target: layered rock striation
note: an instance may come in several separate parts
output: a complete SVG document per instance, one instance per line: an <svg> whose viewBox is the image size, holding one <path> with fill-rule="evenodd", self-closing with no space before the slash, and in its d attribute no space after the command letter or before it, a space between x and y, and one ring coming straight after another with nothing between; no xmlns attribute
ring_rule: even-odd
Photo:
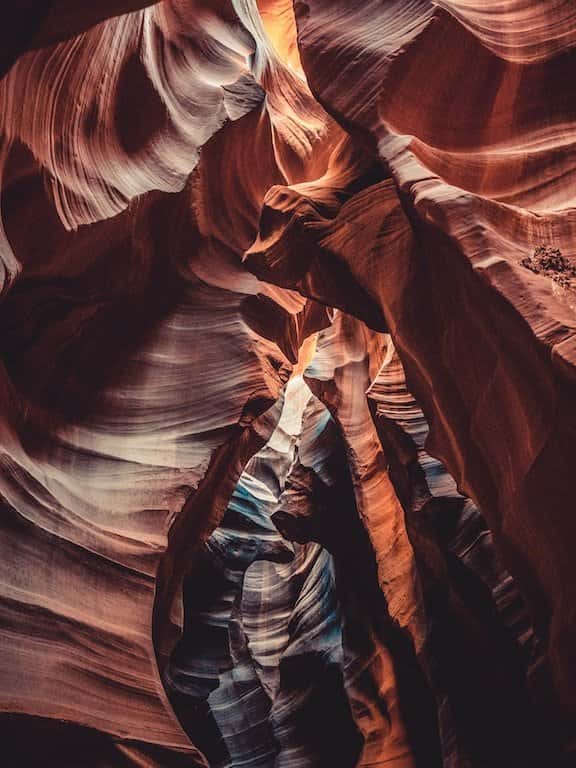
<svg viewBox="0 0 576 768"><path fill-rule="evenodd" d="M576 741L576 603L572 466L576 458L574 132L572 85L576 53L576 11L560 0L392 0L359 4L344 0L164 0L155 3L108 0L83 7L67 2L16 2L0 37L0 724L9 765L63 768L237 768L498 768L572 765Z"/></svg>

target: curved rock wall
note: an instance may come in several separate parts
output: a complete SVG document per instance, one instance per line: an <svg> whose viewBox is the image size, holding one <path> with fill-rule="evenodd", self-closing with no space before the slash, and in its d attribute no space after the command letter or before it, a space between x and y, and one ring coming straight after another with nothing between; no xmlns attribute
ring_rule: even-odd
<svg viewBox="0 0 576 768"><path fill-rule="evenodd" d="M576 717L576 582L573 565L572 465L576 456L574 407L576 304L573 75L576 52L576 11L561 0L390 0L386 3L315 0L110 0L89 4L17 0L0 34L0 675L0 724L8 751L22 768L178 768L182 766L468 768L572 765Z"/></svg>

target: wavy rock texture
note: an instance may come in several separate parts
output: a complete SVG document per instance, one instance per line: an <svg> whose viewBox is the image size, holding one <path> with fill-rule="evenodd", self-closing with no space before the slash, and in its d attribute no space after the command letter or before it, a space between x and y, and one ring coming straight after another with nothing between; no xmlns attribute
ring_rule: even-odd
<svg viewBox="0 0 576 768"><path fill-rule="evenodd" d="M0 538L0 723L7 763L25 768L180 768L186 766L274 768L499 768L572 766L576 752L576 611L572 465L576 456L574 136L573 74L576 63L576 9L562 0L368 0L297 0L106 0L96 3L18 0L0 33Z"/></svg>
<svg viewBox="0 0 576 768"><path fill-rule="evenodd" d="M368 392L368 397L377 430L388 458L391 477L406 514L406 525L420 574L427 617L427 635L421 658L436 694L444 764L458 766L475 765L477 757L489 764L512 764L537 765L550 758L552 746L542 725L546 722L546 712L539 712L532 702L538 699L538 691L529 697L526 688L538 688L542 653L523 600L494 550L493 538L476 506L457 491L455 482L442 464L427 453L425 447L428 427L422 412L407 389L404 372L392 343L388 339L385 359ZM477 659L472 668L464 659ZM493 690L500 691L496 700ZM530 722L533 730L525 731Z"/></svg>
<svg viewBox="0 0 576 768"><path fill-rule="evenodd" d="M283 538L271 519L288 481L300 465L297 458L302 412L311 395L301 378L290 381L281 420L269 443L250 461L240 479L223 520L206 544L202 562L190 575L184 598L186 610L184 634L170 665L167 684L177 711L181 711L188 734L202 747L211 765L290 765L303 766L341 761L343 765L354 765L360 741L344 686L344 645L332 555L317 542L305 540L292 544ZM305 410L305 430L318 426L318 411ZM201 584L211 585L209 589L198 589Z"/></svg>
<svg viewBox="0 0 576 768"><path fill-rule="evenodd" d="M571 169L570 114L560 84L574 60L569 21L560 56L543 50L533 62L526 37L511 31L510 17L500 21L503 39L516 42L512 51L485 47L489 27L498 21L486 8L481 31L458 23L453 14L424 3L387 4L383 13L372 3L371 37L364 36L352 6L338 5L338 14L313 2L299 14L302 58L314 92L355 131L370 138L391 174L390 206L396 206L398 225L377 233L369 252L372 260L383 250L395 262L396 280L389 279L384 259L379 261L381 283L349 252L363 278L374 286L405 365L410 386L427 412L430 425L429 447L451 469L460 487L476 500L486 516L511 567L521 581L542 635L548 638L556 688L570 728L574 713L574 601L571 557L565 548L574 533L565 512L571 493L569 460L574 450L570 390L574 325L572 293L556 291L546 278L531 275L518 263L540 243L556 242L570 258L573 238L570 185L563 184ZM333 74L336 59L344 47L351 63L335 91ZM347 86L357 78L356 63L362 61L363 96ZM531 13L547 30L547 3ZM436 60L439 43L451 42L452 56ZM463 72L473 59L474 78L449 77L449 72ZM373 45L378 23L387 46ZM424 330L412 319L418 311ZM546 516L542 514L542 495L546 497ZM422 316L427 296L431 309Z"/></svg>

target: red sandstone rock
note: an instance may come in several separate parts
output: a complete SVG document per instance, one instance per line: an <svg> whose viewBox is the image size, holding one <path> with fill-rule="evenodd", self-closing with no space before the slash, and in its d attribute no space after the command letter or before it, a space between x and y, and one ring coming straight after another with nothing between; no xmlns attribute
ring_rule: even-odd
<svg viewBox="0 0 576 768"><path fill-rule="evenodd" d="M412 0L327 2L166 0L118 3L18 2L0 37L0 352L0 547L0 721L23 766L167 766L208 765L196 743L199 713L213 720L204 750L218 766L259 759L278 768L306 768L312 762L454 768L570 764L576 714L576 582L573 565L572 464L576 455L573 147L576 11L561 0ZM477 723L493 694L502 698L489 720L506 743L480 738ZM187 610L200 628L220 626L219 648L181 625ZM274 561L283 548L271 520L295 546L295 563ZM319 400L286 382L301 372ZM298 412L302 424L274 430L282 415ZM327 707L334 725L313 733ZM332 729L341 735L338 751L327 751ZM522 736L540 722L542 742ZM395 385L410 416L395 408ZM196 682L207 668L211 694ZM207 573L227 582L207 590ZM560 250L553 264L537 258ZM473 530L482 540L463 546Z"/></svg>

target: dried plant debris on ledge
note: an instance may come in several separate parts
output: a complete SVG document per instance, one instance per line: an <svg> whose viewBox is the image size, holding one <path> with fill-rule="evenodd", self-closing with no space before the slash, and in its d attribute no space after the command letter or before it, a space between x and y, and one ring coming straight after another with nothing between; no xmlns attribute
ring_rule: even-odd
<svg viewBox="0 0 576 768"><path fill-rule="evenodd" d="M559 249L548 246L541 245L536 247L532 255L523 258L521 264L528 269L537 274L543 275L550 278L560 285L565 288L574 288L573 280L576 276L576 266L572 264L564 257Z"/></svg>

